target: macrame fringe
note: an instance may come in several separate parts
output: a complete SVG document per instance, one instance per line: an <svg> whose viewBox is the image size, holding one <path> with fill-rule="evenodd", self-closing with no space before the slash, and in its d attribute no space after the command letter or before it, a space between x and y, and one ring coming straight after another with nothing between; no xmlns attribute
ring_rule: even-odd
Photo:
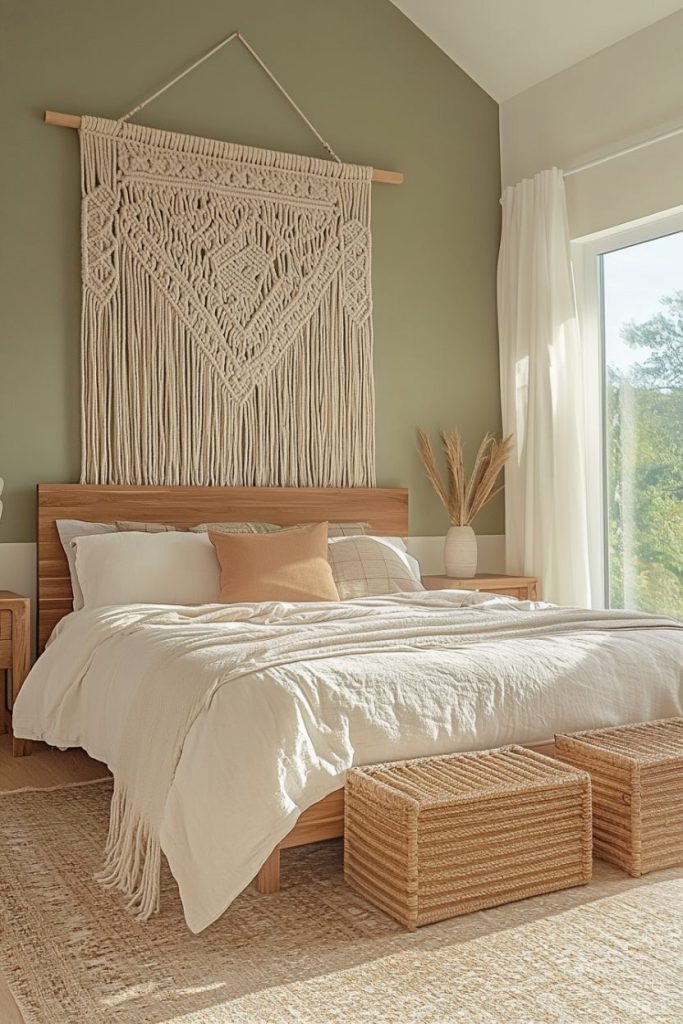
<svg viewBox="0 0 683 1024"><path fill-rule="evenodd" d="M161 855L159 840L128 800L124 789L115 783L110 812L110 823L103 867L95 876L95 880L105 888L119 890L129 898L126 906L139 922L147 920L159 911L160 903Z"/></svg>
<svg viewBox="0 0 683 1024"><path fill-rule="evenodd" d="M147 295L144 300L156 321L166 320L166 330L158 332L156 346L146 352L139 336L143 328L131 313L126 329L127 343L119 358L104 363L116 343L109 318L98 318L87 296L84 302L84 317L99 321L91 357L94 364L84 371L83 434L83 482L119 484L274 486L372 486L374 482L374 400L369 353L353 328L343 331L336 344L328 338L329 306L335 302L332 285L303 331L300 344L292 345L265 382L255 387L249 399L241 404L227 402L221 382L164 305L152 283L138 276L135 287ZM358 406L363 406L366 415L358 416ZM357 382L352 392L349 381Z"/></svg>

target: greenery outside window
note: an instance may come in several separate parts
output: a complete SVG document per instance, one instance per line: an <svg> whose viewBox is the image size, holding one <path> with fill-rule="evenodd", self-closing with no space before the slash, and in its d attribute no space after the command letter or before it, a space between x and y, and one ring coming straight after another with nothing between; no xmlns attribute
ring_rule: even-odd
<svg viewBox="0 0 683 1024"><path fill-rule="evenodd" d="M589 349L587 376L598 374L599 389L587 387L587 396L597 429L588 434L602 450L593 453L602 492L594 506L600 506L604 603L615 608L635 608L683 617L683 213L677 212L580 243L577 286L585 347Z"/></svg>

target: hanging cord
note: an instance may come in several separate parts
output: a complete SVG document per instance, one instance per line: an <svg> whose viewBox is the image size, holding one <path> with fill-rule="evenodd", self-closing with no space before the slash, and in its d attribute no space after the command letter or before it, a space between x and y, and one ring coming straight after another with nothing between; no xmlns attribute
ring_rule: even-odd
<svg viewBox="0 0 683 1024"><path fill-rule="evenodd" d="M216 45L201 57L183 70L128 112L117 119L117 123L123 123L165 92L211 57L234 39L238 39L292 107L313 133L324 148L336 162L342 163L342 161L300 108L260 57L239 31L235 31Z"/></svg>

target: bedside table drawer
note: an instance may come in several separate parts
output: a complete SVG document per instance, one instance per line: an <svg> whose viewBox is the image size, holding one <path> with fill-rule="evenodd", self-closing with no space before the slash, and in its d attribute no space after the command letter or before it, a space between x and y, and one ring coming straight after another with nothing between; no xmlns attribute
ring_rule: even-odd
<svg viewBox="0 0 683 1024"><path fill-rule="evenodd" d="M0 640L0 670L8 669L12 667L12 648L11 639L7 639L5 640Z"/></svg>
<svg viewBox="0 0 683 1024"><path fill-rule="evenodd" d="M11 711L30 668L30 600L26 597L8 590L0 590L0 671L4 675L0 684L0 734L12 733L12 715ZM30 751L30 744L22 739L12 736L12 756L22 756ZM4 673L8 668L11 672L11 688L8 687Z"/></svg>
<svg viewBox="0 0 683 1024"><path fill-rule="evenodd" d="M12 613L9 611L0 611L0 641L9 640L11 639L12 622Z"/></svg>

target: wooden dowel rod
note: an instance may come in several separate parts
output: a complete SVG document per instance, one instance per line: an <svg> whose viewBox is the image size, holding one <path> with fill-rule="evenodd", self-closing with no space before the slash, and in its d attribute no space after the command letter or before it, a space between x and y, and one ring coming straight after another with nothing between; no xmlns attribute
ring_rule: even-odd
<svg viewBox="0 0 683 1024"><path fill-rule="evenodd" d="M81 116L46 110L44 113L44 120L46 124L76 129L80 129L81 120Z"/></svg>
<svg viewBox="0 0 683 1024"><path fill-rule="evenodd" d="M46 110L44 114L44 119L45 123L51 125L76 129L80 128L81 120L80 115L76 115ZM372 182L398 185L403 183L404 177L402 172L377 169L373 169Z"/></svg>
<svg viewBox="0 0 683 1024"><path fill-rule="evenodd" d="M373 168L372 181L378 183L382 183L398 185L402 184L404 180L404 176L402 172L392 171Z"/></svg>

